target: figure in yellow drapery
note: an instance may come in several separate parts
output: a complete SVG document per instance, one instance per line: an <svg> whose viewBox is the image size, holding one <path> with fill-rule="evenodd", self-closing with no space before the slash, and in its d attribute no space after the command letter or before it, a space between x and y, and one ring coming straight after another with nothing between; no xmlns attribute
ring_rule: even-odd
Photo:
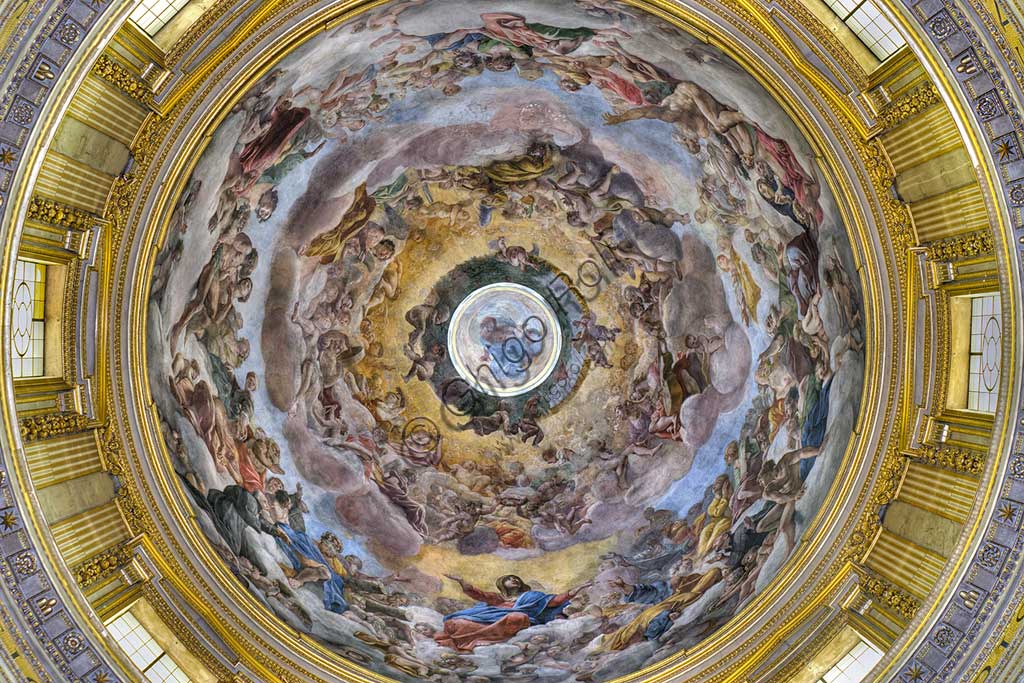
<svg viewBox="0 0 1024 683"><path fill-rule="evenodd" d="M483 168L484 174L493 181L500 184L508 185L527 182L539 178L554 165L554 156L551 146L544 144L536 144L531 147L527 154L516 158L496 161Z"/></svg>
<svg viewBox="0 0 1024 683"><path fill-rule="evenodd" d="M731 243L727 238L723 238L718 242L722 252L716 259L718 267L723 271L730 274L735 295L740 306L741 316L744 324L749 325L753 322L757 322L757 309L761 296L761 290L747 264L739 257Z"/></svg>
<svg viewBox="0 0 1024 683"><path fill-rule="evenodd" d="M367 194L365 181L356 188L352 204L345 213L335 227L317 235L303 251L303 255L310 257L320 257L320 262L325 265L337 262L343 255L348 240L357 234L367 223L376 207L376 202L373 197Z"/></svg>
<svg viewBox="0 0 1024 683"><path fill-rule="evenodd" d="M761 296L761 288L756 282L748 264L738 257L735 259L736 269L736 277L738 277L744 300L747 315L752 321L757 322L757 309Z"/></svg>
<svg viewBox="0 0 1024 683"><path fill-rule="evenodd" d="M674 592L666 599L645 609L628 624L612 634L604 637L601 648L606 651L614 651L623 650L641 639L651 622L660 615L666 612L671 614L680 612L689 605L695 602L709 589L722 579L722 570L715 567L703 574L693 573L672 581Z"/></svg>
<svg viewBox="0 0 1024 683"><path fill-rule="evenodd" d="M731 483L727 475L718 475L713 485L714 496L706 512L703 526L700 533L697 551L699 557L703 557L721 534L728 531L732 524L732 516L730 502L733 492Z"/></svg>

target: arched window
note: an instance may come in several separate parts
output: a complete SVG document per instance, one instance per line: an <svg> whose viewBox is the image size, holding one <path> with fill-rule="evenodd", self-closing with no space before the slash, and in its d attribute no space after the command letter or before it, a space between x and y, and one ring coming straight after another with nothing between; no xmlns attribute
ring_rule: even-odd
<svg viewBox="0 0 1024 683"><path fill-rule="evenodd" d="M971 302L971 316L968 375L967 408L975 411L993 413L995 409L1000 375L1001 345L1001 324L1000 295L996 293L972 297Z"/></svg>
<svg viewBox="0 0 1024 683"><path fill-rule="evenodd" d="M149 683L191 683L191 679L166 653L147 630L131 612L126 612L106 624L111 635L135 666L142 672Z"/></svg>
<svg viewBox="0 0 1024 683"><path fill-rule="evenodd" d="M884 61L906 44L894 25L881 12L872 0L824 0L832 10L880 60Z"/></svg>
<svg viewBox="0 0 1024 683"><path fill-rule="evenodd" d="M881 659L882 653L870 644L863 640L859 640L849 652L818 679L817 683L860 683L865 679L872 669Z"/></svg>
<svg viewBox="0 0 1024 683"><path fill-rule="evenodd" d="M17 260L15 271L12 319L12 370L14 378L41 377L45 374L45 305L47 265L23 260Z"/></svg>
<svg viewBox="0 0 1024 683"><path fill-rule="evenodd" d="M191 0L143 0L130 15L130 19L150 37L154 36Z"/></svg>

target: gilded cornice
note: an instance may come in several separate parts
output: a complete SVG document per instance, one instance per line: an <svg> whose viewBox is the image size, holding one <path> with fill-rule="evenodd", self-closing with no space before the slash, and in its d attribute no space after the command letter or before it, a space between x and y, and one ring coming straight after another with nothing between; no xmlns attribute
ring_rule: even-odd
<svg viewBox="0 0 1024 683"><path fill-rule="evenodd" d="M33 195L27 211L27 218L72 230L83 231L90 229L99 221L99 217L82 210L62 204L56 201Z"/></svg>
<svg viewBox="0 0 1024 683"><path fill-rule="evenodd" d="M865 141L858 149L867 169L869 178L882 209L886 230L890 240L897 273L901 280L907 275L907 257L909 248L917 244L917 239L909 206L895 198L893 189L896 173L891 161L880 140Z"/></svg>
<svg viewBox="0 0 1024 683"><path fill-rule="evenodd" d="M884 130L892 129L911 118L923 112L927 109L941 102L941 98L937 88L932 82L926 82L912 91L885 106L878 114L878 124Z"/></svg>
<svg viewBox="0 0 1024 683"><path fill-rule="evenodd" d="M862 562L873 545L881 529L881 523L878 512L876 509L862 516L849 536L846 543L840 550L839 557L840 561L856 563Z"/></svg>
<svg viewBox="0 0 1024 683"><path fill-rule="evenodd" d="M77 321L75 313L79 302L80 291L79 291L82 260L78 258L77 254L67 262L61 322L62 327L61 331L63 342L61 346L63 379L69 387L76 385L80 379L77 375L79 342L79 336L77 332Z"/></svg>
<svg viewBox="0 0 1024 683"><path fill-rule="evenodd" d="M886 607L908 621L913 618L921 607L920 601L905 591L876 576L866 573L861 579L860 584L865 593L878 601Z"/></svg>
<svg viewBox="0 0 1024 683"><path fill-rule="evenodd" d="M1005 65L1014 78L1018 93L1024 91L1024 39L1024 25L1021 18L1021 7L1020 0L969 0L987 32L991 35ZM1007 2L1017 6L1007 6Z"/></svg>
<svg viewBox="0 0 1024 683"><path fill-rule="evenodd" d="M881 509L895 499L906 471L907 461L895 448L890 448L884 455L875 481L870 488L870 502L864 510L853 532L840 552L840 556L843 561L848 561L860 566L871 549L881 530Z"/></svg>
<svg viewBox="0 0 1024 683"><path fill-rule="evenodd" d="M89 420L87 416L70 412L53 413L30 416L22 419L19 424L21 438L26 442L47 439L57 436L81 432L88 428Z"/></svg>
<svg viewBox="0 0 1024 683"><path fill-rule="evenodd" d="M964 448L954 447L939 447L928 445L924 445L907 455L914 460L953 471L979 476L983 473L986 459L984 453Z"/></svg>
<svg viewBox="0 0 1024 683"><path fill-rule="evenodd" d="M104 219L109 223L108 242L115 247L120 245L134 204L142 188L141 184L140 171L147 167L162 143L169 130L169 121L159 114L151 113L146 119L131 149L134 164L132 171L117 177L114 182L105 209Z"/></svg>
<svg viewBox="0 0 1024 683"><path fill-rule="evenodd" d="M197 638L190 627L182 621L180 617L174 610L169 608L167 601L164 597L152 583L146 583L142 590L143 595L165 624L190 653L198 659L216 676L219 683L250 683L250 679L243 675L231 671L217 658L213 654L207 645Z"/></svg>
<svg viewBox="0 0 1024 683"><path fill-rule="evenodd" d="M148 85L138 78L119 62L109 57L105 54L101 54L92 68L92 73L113 85L134 99L142 103L149 103L152 97L152 93Z"/></svg>
<svg viewBox="0 0 1024 683"><path fill-rule="evenodd" d="M139 542L135 539L121 543L77 565L73 570L74 578L80 586L86 587L114 573L131 561Z"/></svg>
<svg viewBox="0 0 1024 683"><path fill-rule="evenodd" d="M926 258L931 261L946 261L951 262L993 254L994 250L994 239L991 230L983 230L960 235L928 244L926 250Z"/></svg>
<svg viewBox="0 0 1024 683"><path fill-rule="evenodd" d="M868 75L835 34L810 11L802 0L774 0L799 22L801 27L808 31L822 48L843 67L843 74L852 79L859 89L866 89L870 83Z"/></svg>
<svg viewBox="0 0 1024 683"><path fill-rule="evenodd" d="M106 471L117 478L118 484L115 501L129 529L135 534L140 534L152 529L151 519L136 487L125 456L123 440L114 422L108 422L100 431L100 450Z"/></svg>
<svg viewBox="0 0 1024 683"><path fill-rule="evenodd" d="M892 502L898 495L900 486L907 469L907 460L896 448L892 448L887 451L880 467L878 477L872 490L872 504L879 508Z"/></svg>
<svg viewBox="0 0 1024 683"><path fill-rule="evenodd" d="M790 659L769 679L770 683L788 683L798 674L805 670L814 657L848 625L848 619L844 614L836 615L825 611L813 626L819 629L812 638L801 644L792 655Z"/></svg>
<svg viewBox="0 0 1024 683"><path fill-rule="evenodd" d="M109 222L110 228L108 234L108 240L111 245L118 245L123 237L126 221L139 191L140 181L136 173L132 172L116 178L110 192L104 217ZM137 148L133 147L133 152Z"/></svg>
<svg viewBox="0 0 1024 683"><path fill-rule="evenodd" d="M236 4L235 0L218 0L205 11L182 35L175 43L167 54L166 59L168 66L172 68L177 65L186 52L198 42L218 20L222 17Z"/></svg>
<svg viewBox="0 0 1024 683"><path fill-rule="evenodd" d="M839 125L853 138L857 138L868 130L857 109L850 105L849 93L838 90L832 81L816 68L808 63L806 57L794 43L792 37L780 28L779 24L773 21L760 0L694 0L698 5L716 12L723 6L741 20L734 25L736 31L742 31L746 40L769 52L782 55L785 60L777 63L799 82L805 96L812 100L821 101L839 120ZM834 36L826 37L827 30L819 22L808 27L818 44L807 46L812 52L824 47L830 57L844 64L852 58ZM779 4L794 14L802 11L795 7L802 0L778 0ZM715 42L724 47L732 46L734 55L737 42L720 39ZM626 0L648 8L659 3L655 0L641 4L635 0ZM745 67L755 67L749 59L739 61Z"/></svg>

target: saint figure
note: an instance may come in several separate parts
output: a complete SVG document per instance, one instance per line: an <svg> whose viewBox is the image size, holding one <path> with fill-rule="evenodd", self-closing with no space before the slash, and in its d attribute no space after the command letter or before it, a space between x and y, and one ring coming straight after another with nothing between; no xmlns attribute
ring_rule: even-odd
<svg viewBox="0 0 1024 683"><path fill-rule="evenodd" d="M496 581L497 593L481 591L457 577L447 577L457 582L464 593L480 601L476 606L445 616L443 631L437 633L434 637L438 644L468 653L477 647L506 641L521 631L534 625L545 624L557 618L565 618L563 611L570 601L583 587L558 595L554 595L534 590L519 577L514 575L506 575Z"/></svg>

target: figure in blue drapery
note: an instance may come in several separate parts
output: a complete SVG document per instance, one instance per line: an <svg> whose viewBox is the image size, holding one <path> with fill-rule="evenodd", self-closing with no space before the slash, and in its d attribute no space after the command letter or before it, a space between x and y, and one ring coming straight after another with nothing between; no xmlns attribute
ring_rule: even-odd
<svg viewBox="0 0 1024 683"><path fill-rule="evenodd" d="M481 591L457 577L448 577L458 583L465 594L480 601L477 605L445 616L444 629L433 636L438 644L465 652L471 651L476 647L506 641L530 626L545 624L555 619L565 618L563 611L573 597L586 586L581 586L571 591L556 595L533 590L519 576L509 575L501 577L496 583L499 593Z"/></svg>
<svg viewBox="0 0 1024 683"><path fill-rule="evenodd" d="M668 582L659 580L648 584L636 584L631 587L628 593L625 593L624 598L625 602L630 603L648 604L650 605L659 603L671 595L672 590ZM625 583L620 581L617 585L624 590L627 587Z"/></svg>
<svg viewBox="0 0 1024 683"><path fill-rule="evenodd" d="M514 612L526 615L529 619L531 625L543 624L560 616L567 602L560 602L554 606L550 604L556 596L533 590L520 594L512 604L507 607L481 603L469 608L446 616L444 620L459 619L469 620L479 624L494 624ZM503 601L501 606L507 602Z"/></svg>
<svg viewBox="0 0 1024 683"><path fill-rule="evenodd" d="M324 607L328 610L340 614L349 608L344 596L344 570L339 560L342 549L341 541L331 532L324 533L319 542L314 542L305 532L297 531L287 524L278 522L275 528L281 533L275 537L278 545L291 562L291 572L287 572L289 584L296 588L308 582L322 582Z"/></svg>
<svg viewBox="0 0 1024 683"><path fill-rule="evenodd" d="M650 621L644 632L644 640L655 640L668 631L672 626L674 622L673 616L678 617L678 613L674 613L669 610L663 610L660 614Z"/></svg>
<svg viewBox="0 0 1024 683"><path fill-rule="evenodd" d="M804 421L801 432L801 442L804 447L820 448L825 438L829 412L829 398L831 385L833 377L829 379L820 389L814 404L808 412ZM817 456L804 458L800 462L800 476L802 480L806 479L814 465Z"/></svg>

